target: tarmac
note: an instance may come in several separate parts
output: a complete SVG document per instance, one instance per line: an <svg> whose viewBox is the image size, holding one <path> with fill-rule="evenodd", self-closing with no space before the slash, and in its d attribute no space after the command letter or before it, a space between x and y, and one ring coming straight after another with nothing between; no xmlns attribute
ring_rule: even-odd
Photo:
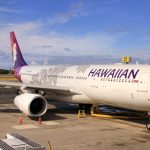
<svg viewBox="0 0 150 150"><path fill-rule="evenodd" d="M78 113L78 106L51 100L49 100L48 109L47 113L43 117L40 125L38 121L38 118L34 119L28 117L21 113L13 103L13 99L15 96L11 90L5 89L6 90L0 89L0 134L0 138L4 138L7 133L11 133L16 132L28 137L34 140L47 147L48 147L48 140L51 144L52 150L113 150L130 150L128 149L137 150L141 149L145 150L149 150L150 142L150 132L146 130L145 125L145 120L131 120L115 119L95 118L90 116L90 114L86 114L86 118L78 118L77 111ZM20 125L19 121L20 116L22 116L23 123Z"/></svg>

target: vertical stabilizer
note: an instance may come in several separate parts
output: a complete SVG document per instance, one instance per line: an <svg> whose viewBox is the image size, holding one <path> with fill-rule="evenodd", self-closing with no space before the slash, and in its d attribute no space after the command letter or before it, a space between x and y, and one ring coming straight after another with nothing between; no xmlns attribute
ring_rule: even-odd
<svg viewBox="0 0 150 150"><path fill-rule="evenodd" d="M20 79L19 74L19 70L20 72L21 67L28 65L27 64L24 59L23 57L16 38L15 35L15 33L14 32L10 32L10 40L11 44L12 54L14 65L13 67L14 71L14 75L19 79Z"/></svg>

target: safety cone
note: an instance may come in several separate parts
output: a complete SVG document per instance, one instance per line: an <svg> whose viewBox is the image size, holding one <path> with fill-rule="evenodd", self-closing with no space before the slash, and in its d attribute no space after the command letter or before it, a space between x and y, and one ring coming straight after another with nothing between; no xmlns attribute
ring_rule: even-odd
<svg viewBox="0 0 150 150"><path fill-rule="evenodd" d="M39 124L43 123L42 122L41 115L38 120Z"/></svg>
<svg viewBox="0 0 150 150"><path fill-rule="evenodd" d="M20 116L19 121L20 124L22 124L22 116Z"/></svg>

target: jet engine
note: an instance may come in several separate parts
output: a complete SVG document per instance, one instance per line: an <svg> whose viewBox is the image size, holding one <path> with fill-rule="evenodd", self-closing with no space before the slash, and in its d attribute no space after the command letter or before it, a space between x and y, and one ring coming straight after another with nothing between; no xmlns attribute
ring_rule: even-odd
<svg viewBox="0 0 150 150"><path fill-rule="evenodd" d="M28 116L32 117L36 117L41 116L45 114L47 110L47 101L43 96L36 94L27 93L23 93L23 94L16 96L14 100L14 104L18 107L20 111L24 113Z"/></svg>

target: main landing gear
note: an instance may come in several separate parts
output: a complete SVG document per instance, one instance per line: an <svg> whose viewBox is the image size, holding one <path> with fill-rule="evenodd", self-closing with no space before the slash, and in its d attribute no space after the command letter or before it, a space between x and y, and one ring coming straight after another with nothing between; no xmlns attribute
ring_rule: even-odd
<svg viewBox="0 0 150 150"><path fill-rule="evenodd" d="M85 110L90 111L92 107L92 104L79 104L79 110Z"/></svg>
<svg viewBox="0 0 150 150"><path fill-rule="evenodd" d="M90 114L94 113L97 114L99 113L99 109L98 105L90 104L79 104L79 110L83 110L89 113Z"/></svg>

